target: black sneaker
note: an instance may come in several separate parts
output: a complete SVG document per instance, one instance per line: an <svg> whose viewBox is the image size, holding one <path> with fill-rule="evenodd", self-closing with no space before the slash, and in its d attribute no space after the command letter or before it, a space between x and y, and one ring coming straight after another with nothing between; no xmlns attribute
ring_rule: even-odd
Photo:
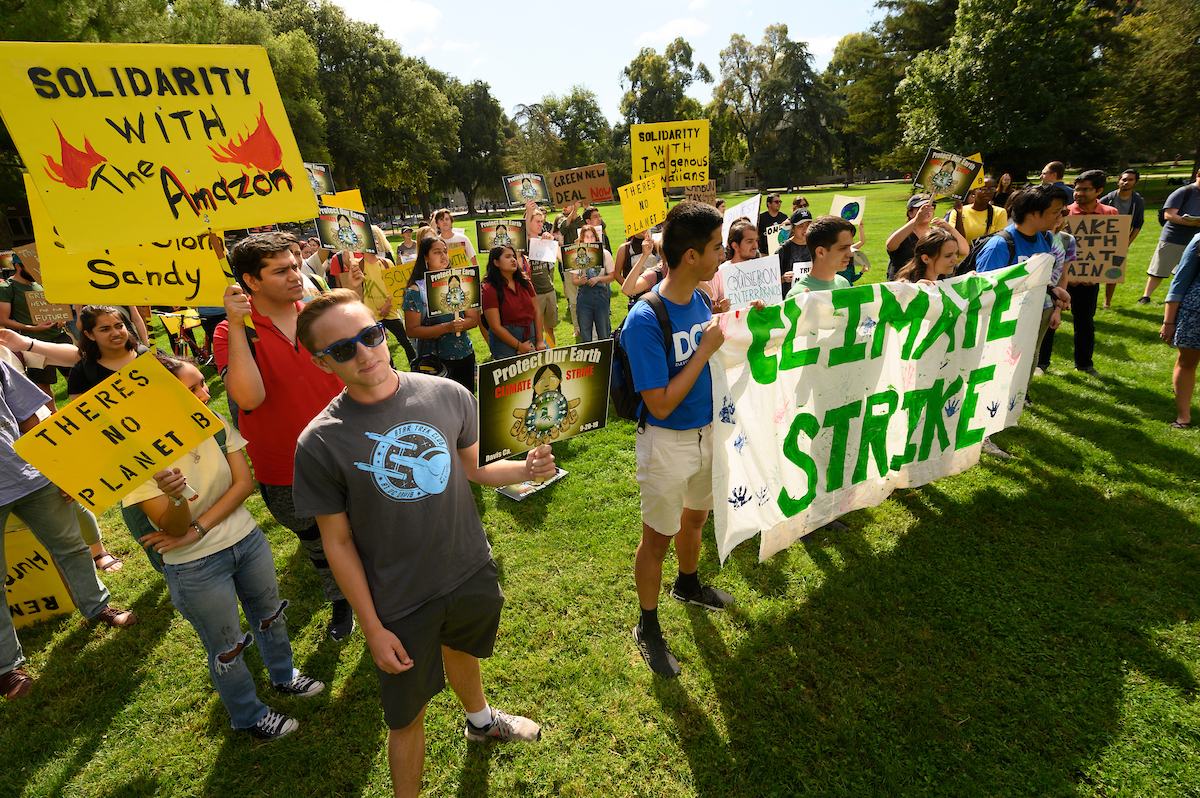
<svg viewBox="0 0 1200 798"><path fill-rule="evenodd" d="M1101 377L1100 373L1092 366L1084 368L1077 368L1076 370L1094 377Z"/></svg>
<svg viewBox="0 0 1200 798"><path fill-rule="evenodd" d="M681 668L678 662L667 646L660 633L656 634L644 634L640 623L633 628L633 637L643 659L653 672L667 678L676 678L681 672Z"/></svg>
<svg viewBox="0 0 1200 798"><path fill-rule="evenodd" d="M710 610L721 610L734 602L733 596L725 592L707 585L702 585L699 593L695 595L686 595L678 591L676 587L671 588L670 596L679 601L690 604L703 607Z"/></svg>
<svg viewBox="0 0 1200 798"><path fill-rule="evenodd" d="M267 714L256 724L246 730L254 737L264 740L275 740L283 737L298 729L299 721L269 709Z"/></svg>
<svg viewBox="0 0 1200 798"><path fill-rule="evenodd" d="M323 691L325 687L324 683L302 674L297 674L293 679L284 684L273 684L274 690L282 694L297 697L312 697Z"/></svg>
<svg viewBox="0 0 1200 798"><path fill-rule="evenodd" d="M1151 301L1150 297L1146 296L1141 296L1136 302L1136 304L1141 305L1148 305Z"/></svg>
<svg viewBox="0 0 1200 798"><path fill-rule="evenodd" d="M347 599L332 602L332 618L327 629L330 638L335 642L341 642L355 630L355 621L352 608Z"/></svg>

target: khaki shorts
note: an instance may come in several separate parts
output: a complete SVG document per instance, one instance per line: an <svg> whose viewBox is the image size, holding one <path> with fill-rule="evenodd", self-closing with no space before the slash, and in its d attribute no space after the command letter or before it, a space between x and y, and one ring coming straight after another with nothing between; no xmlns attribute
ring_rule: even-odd
<svg viewBox="0 0 1200 798"><path fill-rule="evenodd" d="M1147 275L1164 279L1171 276L1177 268L1187 244L1177 244L1159 241L1147 271Z"/></svg>
<svg viewBox="0 0 1200 798"><path fill-rule="evenodd" d="M554 291L544 293L540 293L536 295L537 306L542 315L544 333L552 333L557 325L559 319L557 301L557 293Z"/></svg>
<svg viewBox="0 0 1200 798"><path fill-rule="evenodd" d="M661 535L672 537L679 531L683 509L708 512L713 508L712 481L712 425L697 429L673 430L647 424L644 430L636 435L637 481L640 489L642 521Z"/></svg>

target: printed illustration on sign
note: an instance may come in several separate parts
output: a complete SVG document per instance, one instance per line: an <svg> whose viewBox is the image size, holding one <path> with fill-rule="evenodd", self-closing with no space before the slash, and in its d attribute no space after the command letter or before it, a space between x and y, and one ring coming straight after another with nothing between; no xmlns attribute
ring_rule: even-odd
<svg viewBox="0 0 1200 798"><path fill-rule="evenodd" d="M435 428L419 422L409 422L392 428L382 435L369 432L363 434L375 443L369 462L355 462L356 467L372 475L376 488L391 499L399 501L416 501L430 495L440 494L446 489L452 468L452 458L443 435Z"/></svg>
<svg viewBox="0 0 1200 798"><path fill-rule="evenodd" d="M549 202L549 196L546 185L546 177L540 174L524 173L523 174L509 175L503 177L503 183L509 203L522 205L531 200L540 204Z"/></svg>
<svg viewBox="0 0 1200 798"><path fill-rule="evenodd" d="M332 170L330 165L324 164L304 162L304 166L311 186L315 195L319 198L326 195L334 195L336 191L332 176Z"/></svg>
<svg viewBox="0 0 1200 798"><path fill-rule="evenodd" d="M983 167L980 162L967 157L939 150L931 147L928 151L924 162L914 178L914 187L937 198L948 197L965 201L966 195Z"/></svg>
<svg viewBox="0 0 1200 798"><path fill-rule="evenodd" d="M520 220L500 219L502 220L476 220L476 239L478 246L477 251L482 255L488 253L492 248L500 246L511 246L519 253L526 250L526 231L524 221Z"/></svg>
<svg viewBox="0 0 1200 798"><path fill-rule="evenodd" d="M830 214L846 220L857 226L861 221L865 210L866 196L848 196L835 194L832 200Z"/></svg>
<svg viewBox="0 0 1200 798"><path fill-rule="evenodd" d="M345 250L357 253L376 253L374 237L370 229L370 220L366 214L351 209L325 206L321 206L316 222L319 238L323 247L333 250Z"/></svg>
<svg viewBox="0 0 1200 798"><path fill-rule="evenodd" d="M560 390L563 380L562 370L555 364L544 365L535 375L532 384L532 394L528 407L513 411L517 419L510 432L514 438L529 445L536 445L556 439L578 419L575 409L582 401L578 398L568 400Z"/></svg>

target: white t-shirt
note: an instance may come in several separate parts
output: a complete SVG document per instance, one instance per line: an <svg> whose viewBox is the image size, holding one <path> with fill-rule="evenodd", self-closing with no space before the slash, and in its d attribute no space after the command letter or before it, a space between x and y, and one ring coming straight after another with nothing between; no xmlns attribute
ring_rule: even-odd
<svg viewBox="0 0 1200 798"><path fill-rule="evenodd" d="M225 454L215 438L210 438L167 467L171 469L178 468L185 476L188 484L199 494L195 500L188 502L193 521L198 518L218 501L232 485L232 474ZM163 555L163 562L173 565L187 563L229 548L251 533L256 525L255 520L243 506L239 506L226 518L208 530L204 537L191 545L174 549ZM122 506L129 507L163 495L154 480L150 479L122 500ZM226 451L233 452L244 448L248 442L222 418L226 433ZM160 528L150 519L156 530Z"/></svg>
<svg viewBox="0 0 1200 798"><path fill-rule="evenodd" d="M448 245L459 244L464 244L468 260L476 259L476 252L469 238L462 234L455 231L449 239L442 238Z"/></svg>

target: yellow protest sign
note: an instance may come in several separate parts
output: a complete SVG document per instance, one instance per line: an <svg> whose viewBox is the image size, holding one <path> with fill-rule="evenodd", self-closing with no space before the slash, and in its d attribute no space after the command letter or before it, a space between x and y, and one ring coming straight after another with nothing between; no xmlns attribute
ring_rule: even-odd
<svg viewBox="0 0 1200 798"><path fill-rule="evenodd" d="M632 183L619 188L626 237L639 233L663 221L667 212L667 207L663 192L663 182L660 174L655 174L650 177Z"/></svg>
<svg viewBox="0 0 1200 798"><path fill-rule="evenodd" d="M69 253L81 253L197 234L208 229L236 229L316 216L316 204L264 48L244 46L2 42L0 46L0 114Z"/></svg>
<svg viewBox="0 0 1200 798"><path fill-rule="evenodd" d="M7 570L5 588L7 606L11 613L14 626L19 629L37 622L72 612L75 608L72 598L50 554L20 519L10 513L6 530L2 532Z"/></svg>
<svg viewBox="0 0 1200 798"><path fill-rule="evenodd" d="M152 353L147 352L18 439L13 447L17 454L90 509L100 512L118 502L137 487L222 428L222 422L156 360Z"/></svg>
<svg viewBox="0 0 1200 798"><path fill-rule="evenodd" d="M448 249L450 261L450 268L466 268L472 265L466 253L465 247L461 243L450 245Z"/></svg>
<svg viewBox="0 0 1200 798"><path fill-rule="evenodd" d="M385 290L391 295L393 308L398 308L402 307L403 297L416 262L410 261L382 270Z"/></svg>
<svg viewBox="0 0 1200 798"><path fill-rule="evenodd" d="M221 306L227 280L205 234L73 255L68 253L27 175L25 175L31 217L36 240L42 244L38 250L43 286L48 300L57 303L84 304L198 306Z"/></svg>
<svg viewBox="0 0 1200 798"><path fill-rule="evenodd" d="M359 189L353 189L329 195L322 195L320 198L320 205L323 205L354 210L361 213L365 213L363 202Z"/></svg>
<svg viewBox="0 0 1200 798"><path fill-rule="evenodd" d="M709 140L710 126L708 120L691 120L687 121L632 125L630 134L633 175L636 182L651 174L663 172L669 163L669 186L687 186L707 183L709 179Z"/></svg>
<svg viewBox="0 0 1200 798"><path fill-rule="evenodd" d="M985 176L981 167L970 187L972 189L983 187L985 183ZM968 157L972 160L979 161L982 167L982 157L981 152Z"/></svg>

